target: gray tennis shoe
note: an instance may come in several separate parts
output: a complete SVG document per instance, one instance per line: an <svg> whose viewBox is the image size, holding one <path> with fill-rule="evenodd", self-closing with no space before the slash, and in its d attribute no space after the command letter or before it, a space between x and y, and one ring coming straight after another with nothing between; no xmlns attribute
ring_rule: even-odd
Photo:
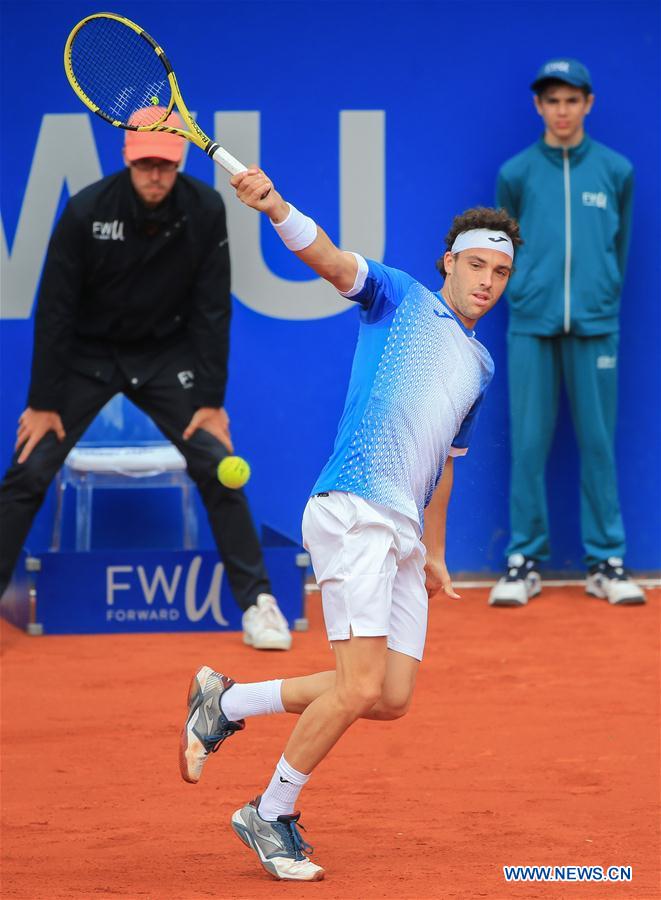
<svg viewBox="0 0 661 900"><path fill-rule="evenodd" d="M321 881L324 876L324 869L312 862L305 854L313 852L313 848L305 842L300 833L298 823L300 813L279 816L276 822L263 820L258 811L260 796L233 814L231 821L232 828L242 842L256 853L262 865L270 875L279 880L310 881Z"/></svg>
<svg viewBox="0 0 661 900"><path fill-rule="evenodd" d="M221 703L222 695L236 683L230 678L214 671L208 666L202 666L191 679L188 695L188 716L181 734L179 756L180 770L183 779L190 783L197 783L200 779L203 767L210 753L215 753L226 738L245 727L245 720L231 721L223 714Z"/></svg>

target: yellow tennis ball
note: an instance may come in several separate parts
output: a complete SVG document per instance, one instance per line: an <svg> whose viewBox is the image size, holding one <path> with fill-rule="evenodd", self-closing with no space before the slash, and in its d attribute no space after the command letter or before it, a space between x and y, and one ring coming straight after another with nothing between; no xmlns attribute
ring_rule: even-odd
<svg viewBox="0 0 661 900"><path fill-rule="evenodd" d="M251 472L250 467L246 460L238 456L227 456L218 464L217 473L218 479L225 487L233 489L238 489L242 487L246 484L250 477Z"/></svg>

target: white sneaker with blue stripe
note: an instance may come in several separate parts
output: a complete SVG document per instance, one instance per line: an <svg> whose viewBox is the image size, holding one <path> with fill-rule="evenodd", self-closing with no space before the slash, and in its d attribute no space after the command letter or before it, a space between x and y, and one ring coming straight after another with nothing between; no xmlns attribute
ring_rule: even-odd
<svg viewBox="0 0 661 900"><path fill-rule="evenodd" d="M203 666L196 672L191 681L188 694L188 714L180 739L179 761L182 778L189 783L197 783L201 776L203 767L210 753L215 753L226 739L245 727L245 720L231 721L223 714L221 703L222 694L234 685L234 680L213 670L208 666Z"/></svg>
<svg viewBox="0 0 661 900"><path fill-rule="evenodd" d="M268 821L261 818L258 811L260 796L233 814L231 821L232 828L242 842L256 853L262 866L270 875L279 880L306 881L321 881L324 876L324 869L312 862L305 853L312 853L313 849L301 836L298 823L300 813L279 816L277 821Z"/></svg>

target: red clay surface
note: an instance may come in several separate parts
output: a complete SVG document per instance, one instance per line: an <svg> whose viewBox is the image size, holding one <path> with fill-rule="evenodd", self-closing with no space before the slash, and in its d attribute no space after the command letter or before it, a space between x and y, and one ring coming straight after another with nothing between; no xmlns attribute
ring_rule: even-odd
<svg viewBox="0 0 661 900"><path fill-rule="evenodd" d="M2 623L3 897L32 900L107 896L167 900L294 897L337 898L525 898L658 898L659 887L659 591L651 592L645 608L613 608L570 588L545 592L525 610L489 610L485 591L465 591L463 601L432 600L427 652L410 716L394 723L358 722L316 772L300 799L309 841L317 847L313 858L327 869L327 880L312 885L274 882L228 828L230 813L265 787L294 720L287 715L253 720L209 761L202 781L194 787L179 780L177 748L190 672L206 662L242 681L298 674L331 666L331 655L323 635L318 594L308 600L311 632L297 636L289 654L260 653L242 646L239 635L175 635L31 638ZM503 864L633 865L632 884L506 884Z"/></svg>

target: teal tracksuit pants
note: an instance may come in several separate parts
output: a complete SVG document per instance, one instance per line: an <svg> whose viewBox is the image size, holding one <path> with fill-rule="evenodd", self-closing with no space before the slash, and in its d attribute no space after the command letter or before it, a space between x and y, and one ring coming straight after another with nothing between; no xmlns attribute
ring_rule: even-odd
<svg viewBox="0 0 661 900"><path fill-rule="evenodd" d="M565 383L580 452L581 530L587 566L613 556L624 557L625 539L618 497L614 446L617 394L617 368L618 334L584 337L569 334L546 337L522 334L508 334L508 360L512 453L511 489L510 498L511 537L507 553L519 553L542 561L550 557L550 546L545 481L545 467L555 428L561 380Z"/></svg>

